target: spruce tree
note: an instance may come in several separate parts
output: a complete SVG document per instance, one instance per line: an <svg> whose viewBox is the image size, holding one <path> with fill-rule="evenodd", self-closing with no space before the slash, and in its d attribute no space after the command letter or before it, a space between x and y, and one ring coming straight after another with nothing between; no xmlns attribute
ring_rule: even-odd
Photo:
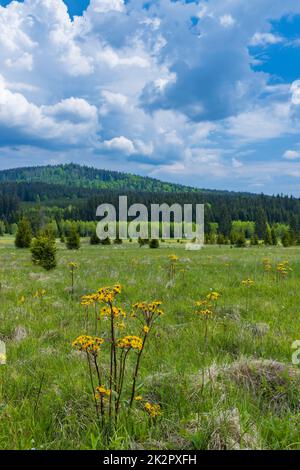
<svg viewBox="0 0 300 470"><path fill-rule="evenodd" d="M262 206L261 205L258 209L256 217L256 224L255 222L256 228L256 232L260 240L261 239L265 239L266 231L266 227L267 219L266 214Z"/></svg>
<svg viewBox="0 0 300 470"><path fill-rule="evenodd" d="M287 247L291 246L292 242L291 244L291 239L289 231L286 231L283 235L281 240L283 247Z"/></svg>
<svg viewBox="0 0 300 470"><path fill-rule="evenodd" d="M255 235L252 235L251 240L250 242L252 246L258 246L259 244L259 240L257 234L253 234Z"/></svg>
<svg viewBox="0 0 300 470"><path fill-rule="evenodd" d="M276 232L274 227L272 227L271 231L272 245L275 246L277 245L277 239Z"/></svg>
<svg viewBox="0 0 300 470"><path fill-rule="evenodd" d="M219 233L217 239L217 243L218 245L222 245L226 244L225 242L225 238L223 234L221 233Z"/></svg>
<svg viewBox="0 0 300 470"><path fill-rule="evenodd" d="M75 224L72 224L72 226L70 228L68 235L66 239L66 245L69 250L78 250L80 247L80 236L78 232L77 228Z"/></svg>
<svg viewBox="0 0 300 470"><path fill-rule="evenodd" d="M55 240L52 236L48 236L44 233L39 236L33 240L31 248L32 258L33 263L42 266L45 270L50 270L55 268L57 263L56 260L56 245Z"/></svg>
<svg viewBox="0 0 300 470"><path fill-rule="evenodd" d="M272 242L272 237L270 225L267 223L266 222L265 234L264 241L265 245L270 245L274 244Z"/></svg>
<svg viewBox="0 0 300 470"><path fill-rule="evenodd" d="M19 222L17 231L15 239L15 246L18 248L29 248L31 244L32 238L32 231L30 223L28 219L24 217L19 221Z"/></svg>
<svg viewBox="0 0 300 470"><path fill-rule="evenodd" d="M239 234L238 234L235 242L235 246L241 248L245 247L246 245L246 241L245 234L244 232Z"/></svg>
<svg viewBox="0 0 300 470"><path fill-rule="evenodd" d="M221 219L219 223L219 232L223 234L226 237L230 236L230 234L232 223L231 219L230 214L226 205L223 205L220 209L220 213L222 214Z"/></svg>

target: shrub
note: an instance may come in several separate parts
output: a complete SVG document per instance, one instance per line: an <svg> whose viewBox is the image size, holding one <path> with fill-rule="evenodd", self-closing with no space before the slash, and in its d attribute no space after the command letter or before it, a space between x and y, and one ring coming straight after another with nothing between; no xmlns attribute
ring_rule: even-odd
<svg viewBox="0 0 300 470"><path fill-rule="evenodd" d="M246 242L245 235L244 233L240 234L239 234L236 239L235 246L241 248L242 248L246 246Z"/></svg>
<svg viewBox="0 0 300 470"><path fill-rule="evenodd" d="M123 240L119 238L117 238L114 240L114 244L119 245L121 245L123 242Z"/></svg>
<svg viewBox="0 0 300 470"><path fill-rule="evenodd" d="M80 236L78 232L75 224L73 224L70 229L66 240L66 245L69 250L76 250L80 248Z"/></svg>
<svg viewBox="0 0 300 470"><path fill-rule="evenodd" d="M42 266L44 269L49 270L56 268L56 248L55 241L52 237L48 237L44 235L40 235L35 239L33 240L31 250L33 263Z"/></svg>
<svg viewBox="0 0 300 470"><path fill-rule="evenodd" d="M259 239L257 235L258 234L254 234L253 236L252 234L251 240L250 242L252 246L258 246L259 244Z"/></svg>
<svg viewBox="0 0 300 470"><path fill-rule="evenodd" d="M30 223L28 219L24 217L19 222L15 240L15 246L18 248L29 248L31 244L32 238L32 231Z"/></svg>
<svg viewBox="0 0 300 470"><path fill-rule="evenodd" d="M100 244L100 240L96 232L96 229L92 234L90 238L90 244L93 245L98 245Z"/></svg>
<svg viewBox="0 0 300 470"><path fill-rule="evenodd" d="M149 240L147 239L143 239L140 237L139 236L138 242L140 247L141 247L145 245L149 244Z"/></svg>
<svg viewBox="0 0 300 470"><path fill-rule="evenodd" d="M151 249L155 249L159 248L159 240L155 239L152 239L149 244L149 246Z"/></svg>
<svg viewBox="0 0 300 470"><path fill-rule="evenodd" d="M100 241L101 244L104 245L111 245L111 240L109 238L108 236L108 238L101 240Z"/></svg>
<svg viewBox="0 0 300 470"><path fill-rule="evenodd" d="M288 247L292 245L292 242L291 237L289 232L285 232L283 235L281 240L283 247Z"/></svg>

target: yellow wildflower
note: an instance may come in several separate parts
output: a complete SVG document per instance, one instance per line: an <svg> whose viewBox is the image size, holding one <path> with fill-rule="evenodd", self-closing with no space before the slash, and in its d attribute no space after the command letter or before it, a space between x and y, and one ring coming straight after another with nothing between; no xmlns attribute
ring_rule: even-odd
<svg viewBox="0 0 300 470"><path fill-rule="evenodd" d="M116 325L117 328L121 329L125 329L126 327L125 323L123 322L118 322Z"/></svg>
<svg viewBox="0 0 300 470"><path fill-rule="evenodd" d="M133 307L134 311L131 313L131 317L136 317L138 312L140 312L143 316L148 327L151 325L155 318L156 318L164 314L163 310L159 308L163 302L159 301L154 301L150 303L142 302L141 302L134 304Z"/></svg>
<svg viewBox="0 0 300 470"><path fill-rule="evenodd" d="M197 309L196 314L201 315L205 317L207 317L211 315L212 315L213 311L212 313L212 310L208 309L203 309L205 310L198 310Z"/></svg>
<svg viewBox="0 0 300 470"><path fill-rule="evenodd" d="M143 342L141 338L136 336L127 336L123 338L122 338L117 341L117 347L118 347L122 349L135 349L141 351L141 350L143 346Z"/></svg>
<svg viewBox="0 0 300 470"><path fill-rule="evenodd" d="M121 317L126 318L126 314L124 310L121 308L117 307L113 307L105 306L100 311L100 315L103 317L109 317L111 314L112 313L115 319Z"/></svg>
<svg viewBox="0 0 300 470"><path fill-rule="evenodd" d="M255 283L255 281L250 279L247 279L242 281L242 285L247 286L245 287L250 287L254 285Z"/></svg>
<svg viewBox="0 0 300 470"><path fill-rule="evenodd" d="M25 297L23 296L21 296L19 300L19 304L21 305L25 303Z"/></svg>
<svg viewBox="0 0 300 470"><path fill-rule="evenodd" d="M46 295L46 290L44 289L39 289L41 290L37 290L34 295L33 297L36 298L41 298Z"/></svg>
<svg viewBox="0 0 300 470"><path fill-rule="evenodd" d="M120 284L118 284L112 287L108 287L100 288L97 292L97 300L104 303L111 304L115 299L116 295L120 294L122 289Z"/></svg>
<svg viewBox="0 0 300 470"><path fill-rule="evenodd" d="M211 292L207 295L207 299L211 301L217 301L219 298L221 294L217 292Z"/></svg>
<svg viewBox="0 0 300 470"><path fill-rule="evenodd" d="M87 336L88 335L81 335L72 343L73 347L79 350L79 351L83 351L96 355L98 352L101 346L104 342L103 338Z"/></svg>
<svg viewBox="0 0 300 470"><path fill-rule="evenodd" d="M108 396L108 398L111 394L111 390L110 389L106 389L103 385L96 387L96 391L95 398L97 399L101 399L103 397Z"/></svg>
<svg viewBox="0 0 300 470"><path fill-rule="evenodd" d="M144 406L145 411L146 411L151 418L155 418L160 415L161 415L161 409L160 405L156 404L152 405L151 403L147 402L146 402Z"/></svg>
<svg viewBox="0 0 300 470"><path fill-rule="evenodd" d="M69 263L68 265L71 270L74 270L78 268L78 264L74 262L69 262Z"/></svg>

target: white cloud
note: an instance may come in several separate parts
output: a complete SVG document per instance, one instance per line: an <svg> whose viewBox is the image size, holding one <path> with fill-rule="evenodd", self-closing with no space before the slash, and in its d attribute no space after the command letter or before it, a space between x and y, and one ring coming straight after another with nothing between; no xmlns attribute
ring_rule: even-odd
<svg viewBox="0 0 300 470"><path fill-rule="evenodd" d="M250 45L255 46L261 46L272 45L277 44L283 42L283 38L277 35L275 35L271 33L257 33L259 32L255 33L250 42Z"/></svg>
<svg viewBox="0 0 300 470"><path fill-rule="evenodd" d="M120 93L115 93L108 90L103 90L102 93L102 95L107 103L110 105L120 107L124 107L128 102L128 100L126 96Z"/></svg>
<svg viewBox="0 0 300 470"><path fill-rule="evenodd" d="M286 134L295 133L296 129L293 125L291 117L291 111L289 103L276 103L276 102L268 107L257 107L250 111L245 112L226 120L227 133L240 139L246 141L250 141L254 142L262 140L274 139Z"/></svg>
<svg viewBox="0 0 300 470"><path fill-rule="evenodd" d="M235 23L235 21L233 17L229 14L226 14L220 17L220 23L223 27L227 28L232 27Z"/></svg>
<svg viewBox="0 0 300 470"><path fill-rule="evenodd" d="M116 11L121 12L124 10L124 4L123 0L91 0L90 3L90 7L94 12L99 13L107 13L112 11Z"/></svg>
<svg viewBox="0 0 300 470"><path fill-rule="evenodd" d="M110 140L107 140L103 142L103 148L108 150L115 151L119 151L127 155L130 155L136 153L136 150L132 141L124 136L119 136L121 137L116 137Z"/></svg>
<svg viewBox="0 0 300 470"><path fill-rule="evenodd" d="M295 160L300 158L300 151L298 150L288 150L284 152L283 157L284 159L291 160Z"/></svg>
<svg viewBox="0 0 300 470"><path fill-rule="evenodd" d="M299 105L300 103L300 80L297 80L293 82L291 86L292 102L295 105Z"/></svg>
<svg viewBox="0 0 300 470"><path fill-rule="evenodd" d="M4 79L0 75L0 122L2 129L0 135L0 139L4 138L12 142L22 140L26 142L49 140L53 144L86 145L86 140L94 137L98 127L98 121L96 108L82 99L72 99L63 100L59 103L49 106L38 106L30 102L20 93L13 92L8 89ZM7 135L8 130L14 128L14 133L10 136ZM1 135L3 131L6 135Z"/></svg>
<svg viewBox="0 0 300 470"><path fill-rule="evenodd" d="M243 165L238 159L234 158L232 158L232 164L233 168L241 168Z"/></svg>
<svg viewBox="0 0 300 470"><path fill-rule="evenodd" d="M121 54L119 54L110 47L106 47L99 51L96 55L96 60L103 62L109 66L109 67L114 68L122 66L128 67L129 66L134 66L144 68L148 67L150 65L147 58L136 55L133 56L130 52L121 56Z"/></svg>

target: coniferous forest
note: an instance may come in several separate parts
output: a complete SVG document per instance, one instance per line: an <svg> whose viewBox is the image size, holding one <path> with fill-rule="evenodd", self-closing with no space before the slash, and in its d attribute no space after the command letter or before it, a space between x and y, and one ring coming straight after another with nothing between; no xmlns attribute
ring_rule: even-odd
<svg viewBox="0 0 300 470"><path fill-rule="evenodd" d="M278 240L283 240L283 244L298 244L300 227L300 200L292 196L255 194L192 188L163 182L155 179L93 168L72 164L64 165L24 168L0 171L0 233L14 233L17 224L21 217L26 216L30 221L34 234L46 225L51 224L57 236L66 235L66 228L72 221L76 221L81 235L91 235L94 225L87 222L96 222L96 209L99 204L111 202L117 209L119 195L128 195L128 205L135 203L145 204L149 209L151 204L201 204L205 204L205 223L206 243L218 244L237 243L243 244L243 238L251 240L254 245L259 239L268 244L276 244Z"/></svg>

